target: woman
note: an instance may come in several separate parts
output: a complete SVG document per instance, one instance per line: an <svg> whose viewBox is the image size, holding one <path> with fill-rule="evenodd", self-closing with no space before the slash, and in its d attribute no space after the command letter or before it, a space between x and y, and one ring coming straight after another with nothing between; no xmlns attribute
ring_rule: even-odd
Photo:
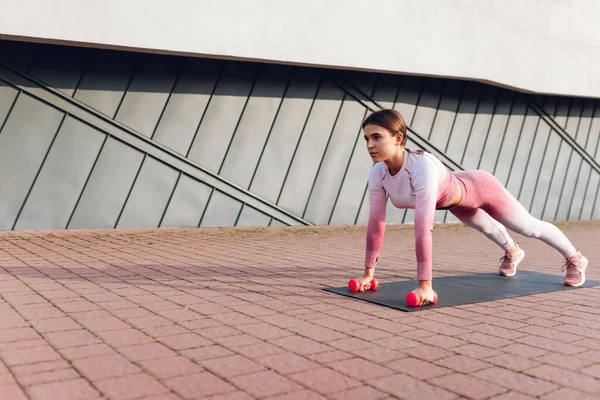
<svg viewBox="0 0 600 400"><path fill-rule="evenodd" d="M432 287L432 236L435 210L446 209L466 225L476 229L505 250L499 269L500 275L514 276L519 263L523 260L525 253L510 237L504 226L522 235L540 239L560 252L567 259L562 271L566 270L565 285L580 286L585 282L585 272L588 261L556 226L533 217L504 187L492 174L479 170L450 172L434 155L421 151L411 151L405 148L407 128L402 115L394 110L383 110L371 114L362 125L368 151L375 164L370 171L368 182L370 202L370 213L367 229L365 267L364 274L358 279L361 291L369 289L374 276L374 271L382 245L385 227L386 193L396 208L414 208L415 244L419 285L413 292L418 305L433 303L438 299Z"/></svg>

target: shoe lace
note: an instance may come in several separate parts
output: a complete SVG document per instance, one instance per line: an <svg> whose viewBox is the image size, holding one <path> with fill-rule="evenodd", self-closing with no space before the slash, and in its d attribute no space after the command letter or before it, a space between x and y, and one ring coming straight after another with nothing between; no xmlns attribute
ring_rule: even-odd
<svg viewBox="0 0 600 400"><path fill-rule="evenodd" d="M567 271L567 273L572 272L576 272L580 273L581 271L581 265L579 261L579 259L568 259L563 265L561 269L562 272Z"/></svg>
<svg viewBox="0 0 600 400"><path fill-rule="evenodd" d="M506 262L511 262L514 260L516 251L515 253L510 254L506 253L505 255L501 257L499 261L503 263Z"/></svg>
<svg viewBox="0 0 600 400"><path fill-rule="evenodd" d="M514 252L510 254L507 251L504 256L501 257L499 261L503 263L507 262L511 262L512 263L515 258L517 251ZM516 243L514 244L518 246L518 243Z"/></svg>

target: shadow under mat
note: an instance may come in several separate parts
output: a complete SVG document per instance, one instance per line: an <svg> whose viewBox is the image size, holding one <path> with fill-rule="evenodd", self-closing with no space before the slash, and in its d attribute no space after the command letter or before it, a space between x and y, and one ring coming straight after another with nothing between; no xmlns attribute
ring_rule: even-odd
<svg viewBox="0 0 600 400"><path fill-rule="evenodd" d="M537 294L579 289L588 287L599 286L600 282L587 280L582 286L576 288L563 285L563 276L520 270L514 277L506 277L493 273L441 277L434 279L434 289L438 294L439 298L437 304L420 307L411 307L406 304L405 297L407 293L415 289L418 285L418 281L403 281L380 283L377 291L355 292L350 292L347 286L334 288L326 288L322 290L408 312L471 304L511 298L515 298Z"/></svg>

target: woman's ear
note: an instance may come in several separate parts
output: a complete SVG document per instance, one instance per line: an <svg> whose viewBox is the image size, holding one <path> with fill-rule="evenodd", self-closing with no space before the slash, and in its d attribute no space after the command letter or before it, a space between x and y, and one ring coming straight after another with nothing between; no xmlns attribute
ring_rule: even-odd
<svg viewBox="0 0 600 400"><path fill-rule="evenodd" d="M395 137L396 141L396 145L402 145L404 137L405 136L401 133L398 133Z"/></svg>

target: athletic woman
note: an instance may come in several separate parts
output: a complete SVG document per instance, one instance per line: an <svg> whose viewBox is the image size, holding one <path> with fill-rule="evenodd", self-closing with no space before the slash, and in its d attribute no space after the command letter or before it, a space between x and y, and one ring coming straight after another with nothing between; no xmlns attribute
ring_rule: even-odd
<svg viewBox="0 0 600 400"><path fill-rule="evenodd" d="M563 284L571 286L581 286L585 281L585 271L589 262L556 226L533 217L507 190L492 174L481 170L459 171L453 172L446 168L436 156L423 151L412 151L405 148L407 137L407 127L401 114L394 110L383 110L371 114L364 122L362 126L368 152L375 163L370 172L368 180L370 212L367 228L365 266L364 274L358 278L360 292L370 289L384 236L387 194L395 207L414 209L415 251L416 251L418 288L413 291L418 306L436 302L437 298L432 286L432 236L435 211L446 209L463 223L481 232L505 251L498 273L505 276L515 276L519 264L526 254L510 237L506 228L527 237L540 239L561 253L566 261L562 270L567 272Z"/></svg>

